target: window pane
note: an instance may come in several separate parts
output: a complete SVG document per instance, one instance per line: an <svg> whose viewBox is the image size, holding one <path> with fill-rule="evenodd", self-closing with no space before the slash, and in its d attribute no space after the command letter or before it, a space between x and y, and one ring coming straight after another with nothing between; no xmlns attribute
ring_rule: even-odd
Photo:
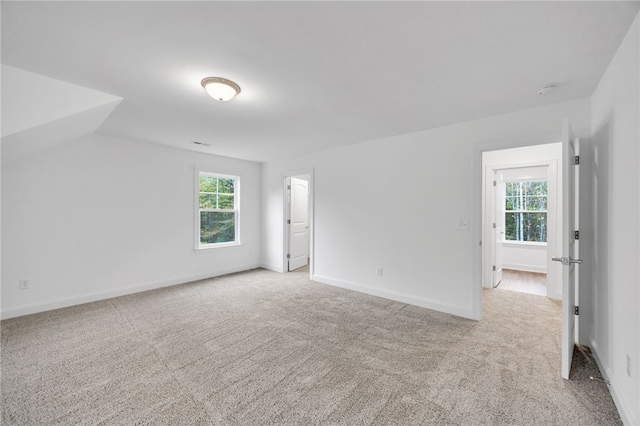
<svg viewBox="0 0 640 426"><path fill-rule="evenodd" d="M530 181L528 182L505 182L505 210L527 210L546 211L547 207L547 181Z"/></svg>
<svg viewBox="0 0 640 426"><path fill-rule="evenodd" d="M505 210L517 210L518 202L518 201L517 197L511 196L507 196L506 199L505 206Z"/></svg>
<svg viewBox="0 0 640 426"><path fill-rule="evenodd" d="M521 183L522 191L523 195L532 195L536 193L535 190L535 186L533 182L523 182Z"/></svg>
<svg viewBox="0 0 640 426"><path fill-rule="evenodd" d="M505 240L516 241L547 242L547 213L505 213Z"/></svg>
<svg viewBox="0 0 640 426"><path fill-rule="evenodd" d="M200 187L199 191L202 192L217 192L217 182L218 178L202 175L200 175L199 178L200 183Z"/></svg>
<svg viewBox="0 0 640 426"><path fill-rule="evenodd" d="M234 192L234 179L228 178L219 178L219 185L218 192L222 194L233 194Z"/></svg>
<svg viewBox="0 0 640 426"><path fill-rule="evenodd" d="M200 244L209 244L229 242L235 241L235 212L200 212Z"/></svg>
<svg viewBox="0 0 640 426"><path fill-rule="evenodd" d="M547 209L546 204L546 196L529 196L528 198L527 196L525 210L539 210L543 211Z"/></svg>
<svg viewBox="0 0 640 426"><path fill-rule="evenodd" d="M519 191L519 187L517 182L506 182L506 195L509 196L513 196L518 195Z"/></svg>
<svg viewBox="0 0 640 426"><path fill-rule="evenodd" d="M227 195L221 194L220 196L219 194L218 208L221 209L233 209L234 207L234 195Z"/></svg>
<svg viewBox="0 0 640 426"><path fill-rule="evenodd" d="M538 181L534 182L531 182L531 186L530 195L546 195L547 193L547 182L545 181Z"/></svg>
<svg viewBox="0 0 640 426"><path fill-rule="evenodd" d="M202 208L217 208L216 203L217 195L215 194L202 194L201 192L200 197L200 202L199 207Z"/></svg>

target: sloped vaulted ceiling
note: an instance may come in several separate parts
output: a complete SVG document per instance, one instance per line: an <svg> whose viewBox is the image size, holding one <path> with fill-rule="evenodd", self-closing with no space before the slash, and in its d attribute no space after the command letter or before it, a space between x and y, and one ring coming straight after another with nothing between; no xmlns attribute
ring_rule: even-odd
<svg viewBox="0 0 640 426"><path fill-rule="evenodd" d="M2 65L2 160L4 164L20 159L46 148L95 132L121 101L119 97L4 65Z"/></svg>

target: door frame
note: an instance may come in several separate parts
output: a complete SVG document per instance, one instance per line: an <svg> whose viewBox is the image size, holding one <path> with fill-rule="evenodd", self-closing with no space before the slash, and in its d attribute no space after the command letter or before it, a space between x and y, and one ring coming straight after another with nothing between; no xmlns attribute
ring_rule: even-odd
<svg viewBox="0 0 640 426"><path fill-rule="evenodd" d="M503 212L506 198L505 190L504 177L497 169L493 169L493 189L486 188L485 197L489 197L490 192L494 197L492 202L493 208L491 211L487 203L484 211L487 219L491 216L486 214L490 212L493 217L493 234L491 240L494 247L491 252L493 265L492 269L491 286L495 288L499 285L502 280L503 270L503 250L502 243L506 234L506 224L505 215L501 213L501 217L497 217L499 212ZM485 247L485 256L489 248ZM482 222L486 227L487 220ZM498 239L498 233L500 234ZM483 266L486 268L486 264Z"/></svg>
<svg viewBox="0 0 640 426"><path fill-rule="evenodd" d="M472 236L471 240L472 262L471 276L472 288L472 319L482 320L483 264L483 228L482 224L483 216L483 196L484 186L482 152L489 151L516 148L546 144L563 141L560 128L558 132L541 134L533 136L492 141L484 141L473 145L471 170L472 214L471 224Z"/></svg>
<svg viewBox="0 0 640 426"><path fill-rule="evenodd" d="M491 288L494 245L493 231L492 227L495 201L495 192L491 183L496 172L515 169L534 167L547 167L547 181L549 185L549 205L548 214L552 214L553 220L548 230L548 237L546 250L547 288L546 296L558 300L562 299L562 287L558 285L561 281L561 270L551 260L550 254L562 250L561 242L558 237L562 234L562 219L559 214L562 201L559 197L559 192L562 182L562 177L558 172L558 163L561 159L553 158L542 158L531 161L515 161L483 163L483 214L482 227L483 241L487 241L482 250L482 276L484 288Z"/></svg>
<svg viewBox="0 0 640 426"><path fill-rule="evenodd" d="M314 258L314 236L315 226L314 222L315 210L314 206L315 204L314 171L313 167L308 169L301 169L288 172L281 175L282 181L282 239L283 243L282 258L282 272L288 273L288 261L287 256L289 249L289 233L287 221L289 214L289 210L287 191L288 191L287 184L288 179L292 177L305 176L309 176L309 203L308 207L309 211L309 278L313 278L315 265Z"/></svg>

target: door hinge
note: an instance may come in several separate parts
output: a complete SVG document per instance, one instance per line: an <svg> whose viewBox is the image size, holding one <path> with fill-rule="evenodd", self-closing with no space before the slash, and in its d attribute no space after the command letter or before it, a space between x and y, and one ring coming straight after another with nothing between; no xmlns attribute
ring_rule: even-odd
<svg viewBox="0 0 640 426"><path fill-rule="evenodd" d="M579 156L575 156L574 163L575 165L579 165L580 163L580 156L578 155Z"/></svg>
<svg viewBox="0 0 640 426"><path fill-rule="evenodd" d="M290 254L287 254L286 258L289 259L290 259Z"/></svg>
<svg viewBox="0 0 640 426"><path fill-rule="evenodd" d="M287 219L287 224L291 224L291 220L289 219Z"/></svg>
<svg viewBox="0 0 640 426"><path fill-rule="evenodd" d="M574 238L575 240L579 240L580 234L579 236L579 232L577 229L574 234Z"/></svg>
<svg viewBox="0 0 640 426"><path fill-rule="evenodd" d="M493 223L492 226L493 229L496 229L496 223Z"/></svg>
<svg viewBox="0 0 640 426"><path fill-rule="evenodd" d="M575 306L574 313L575 315L579 315L579 306Z"/></svg>
<svg viewBox="0 0 640 426"><path fill-rule="evenodd" d="M497 186L497 180L496 182L494 179L493 184L494 187Z"/></svg>
<svg viewBox="0 0 640 426"><path fill-rule="evenodd" d="M291 185L287 185L287 189L290 190L291 190Z"/></svg>
<svg viewBox="0 0 640 426"><path fill-rule="evenodd" d="M497 266L493 265L492 270L495 271L496 271L496 267Z"/></svg>

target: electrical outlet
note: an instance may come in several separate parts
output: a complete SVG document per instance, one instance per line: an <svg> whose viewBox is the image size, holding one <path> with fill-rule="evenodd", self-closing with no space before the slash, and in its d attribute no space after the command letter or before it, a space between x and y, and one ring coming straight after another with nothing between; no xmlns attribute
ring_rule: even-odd
<svg viewBox="0 0 640 426"><path fill-rule="evenodd" d="M383 269L384 268L380 267L377 270L377 275L381 277L383 276Z"/></svg>
<svg viewBox="0 0 640 426"><path fill-rule="evenodd" d="M629 355L627 353L626 361L627 359L627 366L626 371L628 376L630 377L631 375L631 360Z"/></svg>
<svg viewBox="0 0 640 426"><path fill-rule="evenodd" d="M30 280L26 279L24 280L20 280L19 282L19 286L20 290L25 290L30 288Z"/></svg>

